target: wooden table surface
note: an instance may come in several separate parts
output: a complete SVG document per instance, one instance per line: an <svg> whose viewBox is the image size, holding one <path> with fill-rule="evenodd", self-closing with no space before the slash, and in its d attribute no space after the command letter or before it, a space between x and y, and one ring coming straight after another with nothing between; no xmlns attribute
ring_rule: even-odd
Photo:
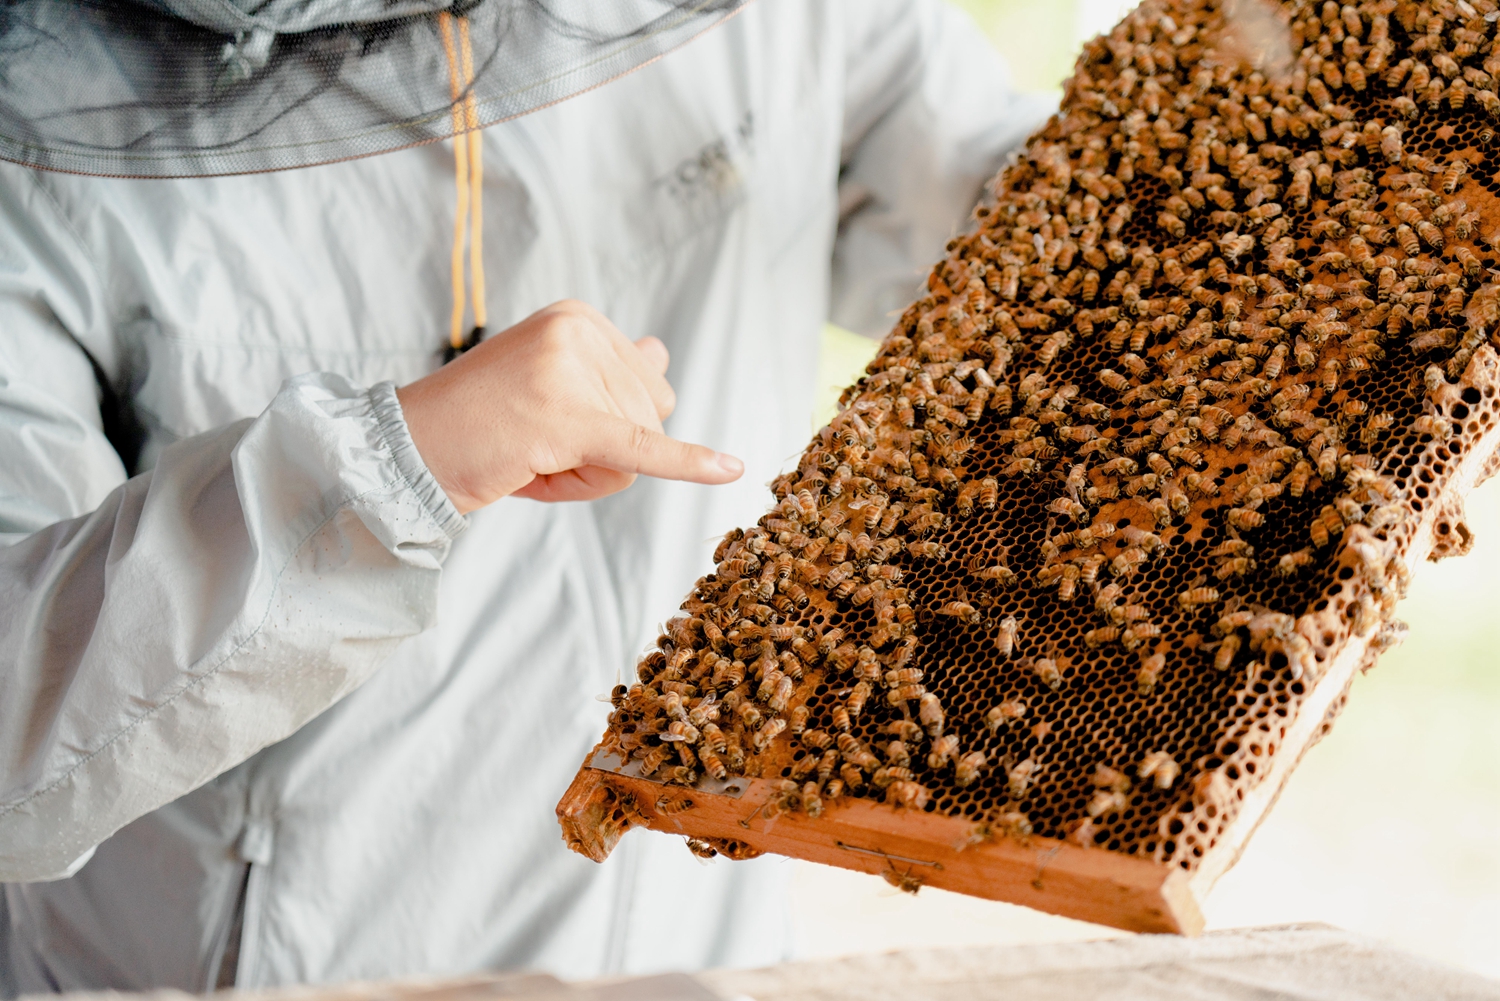
<svg viewBox="0 0 1500 1001"><path fill-rule="evenodd" d="M725 970L571 983L543 974L512 973L457 979L224 992L220 1001L683 1001L1121 1001L1412 1001L1500 1001L1500 982L1434 963L1326 925L1290 925L1212 933L1198 938L1158 935L1030 946L900 951L784 964L757 970ZM174 990L140 994L102 993L63 995L69 1001L188 1001L195 996Z"/></svg>

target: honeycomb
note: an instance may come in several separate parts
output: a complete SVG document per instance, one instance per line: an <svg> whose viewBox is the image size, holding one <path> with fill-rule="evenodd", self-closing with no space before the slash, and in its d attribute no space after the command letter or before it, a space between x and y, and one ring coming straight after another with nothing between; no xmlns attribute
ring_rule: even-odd
<svg viewBox="0 0 1500 1001"><path fill-rule="evenodd" d="M1459 470L1470 450L1494 447L1496 361L1489 334L1500 320L1500 178L1496 172L1500 63L1494 0L1367 0L1363 2L1146 0L1110 33L1087 44L1055 116L999 178L870 364L792 470L772 483L776 506L753 527L733 530L628 687L620 686L602 747L669 790L749 777L774 783L765 813L820 817L856 799L960 819L981 839L1048 838L1195 871L1275 764L1280 747L1334 658L1353 648L1367 666L1404 631L1395 615L1421 530L1431 532L1433 558L1467 551ZM690 837L695 852L754 855L750 845ZM632 811L623 803L602 822L628 828Z"/></svg>

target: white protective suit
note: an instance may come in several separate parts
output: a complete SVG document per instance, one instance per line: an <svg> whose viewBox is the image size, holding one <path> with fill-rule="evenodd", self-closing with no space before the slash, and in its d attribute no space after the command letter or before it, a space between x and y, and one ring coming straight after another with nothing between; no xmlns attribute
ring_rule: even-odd
<svg viewBox="0 0 1500 1001"><path fill-rule="evenodd" d="M776 960L787 952L784 861L700 864L673 838L635 832L602 867L566 851L552 809L604 724L607 694L704 570L718 535L764 511L767 483L807 439L819 330L826 317L874 335L888 327L1000 161L1050 109L1011 93L996 56L971 23L935 0L759 0L729 22L627 78L485 133L486 266L492 327L501 328L564 296L594 304L630 336L657 335L670 347L679 405L667 431L744 457L745 479L719 488L646 480L603 502L551 506L510 498L463 519L448 503L411 444L392 388L433 370L446 335L454 165L446 143L302 171L216 179L149 181L84 178L0 167L0 766L0 993L91 988L213 987L233 928L240 987L530 966L573 976ZM146 428L144 452L131 470L104 438L92 356Z"/></svg>

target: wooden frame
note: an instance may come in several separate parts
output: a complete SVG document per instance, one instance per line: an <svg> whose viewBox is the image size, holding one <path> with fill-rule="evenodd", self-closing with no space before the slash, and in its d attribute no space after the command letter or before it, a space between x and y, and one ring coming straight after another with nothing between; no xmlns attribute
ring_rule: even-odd
<svg viewBox="0 0 1500 1001"><path fill-rule="evenodd" d="M692 788L652 781L600 745L584 764L557 807L565 839L576 850L600 862L632 825L700 839L734 859L769 852L880 875L910 889L925 885L1029 906L1056 914L1133 931L1197 934L1203 929L1202 904L1215 882L1234 864L1308 748L1317 742L1339 708L1357 669L1370 665L1376 653L1365 639L1343 628L1346 637L1331 650L1324 671L1301 704L1259 780L1248 786L1233 818L1193 869L1040 837L972 842L973 824L961 818L905 810L864 799L846 799L827 806L820 818L768 809L775 783L758 778L705 779ZM1423 467L1440 470L1400 555L1409 570L1424 560L1463 553L1470 535L1462 523L1464 494L1492 473L1500 451L1500 357L1488 346L1478 349L1458 386L1448 389L1448 405L1456 405L1467 389L1481 394L1456 445L1432 440L1422 450ZM1355 559L1342 544L1331 563Z"/></svg>

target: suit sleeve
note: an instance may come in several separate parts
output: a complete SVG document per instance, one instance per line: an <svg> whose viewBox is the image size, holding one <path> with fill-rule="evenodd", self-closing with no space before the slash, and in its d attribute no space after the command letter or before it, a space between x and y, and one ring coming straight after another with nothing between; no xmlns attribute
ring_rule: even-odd
<svg viewBox="0 0 1500 1001"><path fill-rule="evenodd" d="M830 321L868 336L883 336L897 314L915 297L923 278L950 238L961 232L984 184L1056 107L1056 95L1018 93L1011 85L1004 63L970 18L942 0L848 0L846 7L846 91L840 195L840 224L833 265Z"/></svg>
<svg viewBox="0 0 1500 1001"><path fill-rule="evenodd" d="M392 385L360 388L335 375L312 375L288 381L261 415L170 445L151 470L131 478L103 433L91 354L108 365L114 350L103 282L55 206L26 172L7 167L0 175L0 881L43 880L68 876L109 834L287 736L367 679L399 642L434 623L438 575L451 541L465 526L412 446Z"/></svg>

